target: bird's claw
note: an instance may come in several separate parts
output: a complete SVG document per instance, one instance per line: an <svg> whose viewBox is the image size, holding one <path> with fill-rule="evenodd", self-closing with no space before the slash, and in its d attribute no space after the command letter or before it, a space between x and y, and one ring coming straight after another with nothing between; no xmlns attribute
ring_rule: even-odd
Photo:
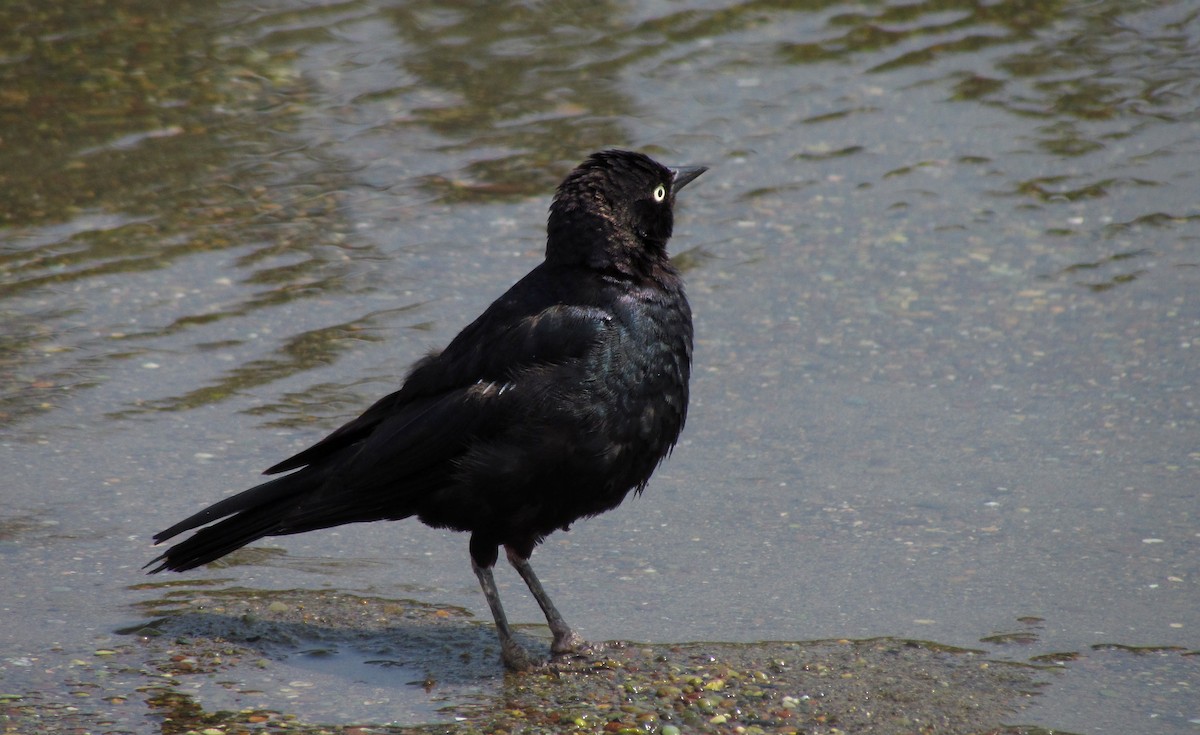
<svg viewBox="0 0 1200 735"><path fill-rule="evenodd" d="M501 654L502 662L507 669L514 672L527 672L545 665L545 662L530 655L526 649L513 641L508 644L502 645Z"/></svg>
<svg viewBox="0 0 1200 735"><path fill-rule="evenodd" d="M551 647L551 652L553 656L558 656L570 654L582 653L587 654L597 649L591 644L578 634L574 632L568 632L568 634L561 636L556 636Z"/></svg>
<svg viewBox="0 0 1200 735"><path fill-rule="evenodd" d="M552 646L549 660L541 659L530 654L525 648L514 642L510 645L502 646L501 655L502 663L510 672L528 672L538 670L548 670L557 675L559 665L567 663L573 659L587 659L604 650L604 643L592 643L573 633L570 637L555 642Z"/></svg>

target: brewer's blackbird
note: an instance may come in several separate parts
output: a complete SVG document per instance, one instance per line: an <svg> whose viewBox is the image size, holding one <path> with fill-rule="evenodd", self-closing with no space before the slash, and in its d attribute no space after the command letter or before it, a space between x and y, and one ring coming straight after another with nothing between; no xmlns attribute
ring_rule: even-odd
<svg viewBox="0 0 1200 735"><path fill-rule="evenodd" d="M316 444L267 470L266 474L290 472L214 504L154 536L155 543L218 520L150 561L151 572L188 570L215 560L264 536L292 534L349 523L415 517L430 526L470 532L470 558L495 621L504 665L520 670L536 664L512 637L492 575L500 545L541 606L553 635L551 651L558 655L586 646L557 612L528 562L534 548L551 532L618 506L631 490L639 492L677 441L687 412L693 336L692 318L680 276L666 253L676 192L705 171L704 167L668 168L639 153L609 149L592 155L563 180L550 207L545 259L454 338L445 349L417 360L401 387Z"/></svg>

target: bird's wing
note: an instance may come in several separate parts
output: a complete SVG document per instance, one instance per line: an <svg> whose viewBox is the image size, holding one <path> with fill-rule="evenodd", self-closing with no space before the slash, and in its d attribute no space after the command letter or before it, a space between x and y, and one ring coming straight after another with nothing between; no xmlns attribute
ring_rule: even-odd
<svg viewBox="0 0 1200 735"><path fill-rule="evenodd" d="M490 336L477 343L466 342L418 365L401 391L372 406L366 413L318 444L277 467L308 466L295 476L317 471L323 480L287 511L277 527L277 533L294 533L351 522L407 517L433 492L452 482L461 462L479 445L487 445L516 424L535 422L549 408L538 393L547 371L578 361L592 350L608 328L609 317L601 310L557 305L520 320L502 333L482 332ZM417 393L410 387L415 379L428 389L439 380L446 387L438 392Z"/></svg>
<svg viewBox="0 0 1200 735"><path fill-rule="evenodd" d="M399 455L424 456L429 463L454 456L445 439L454 436L465 437L501 403L487 399L501 395L532 368L565 363L580 358L594 347L612 317L599 308L556 304L515 320L492 308L465 329L443 352L425 357L415 365L403 388L377 401L362 414L311 447L266 470L268 475L318 463L357 442L395 466Z"/></svg>

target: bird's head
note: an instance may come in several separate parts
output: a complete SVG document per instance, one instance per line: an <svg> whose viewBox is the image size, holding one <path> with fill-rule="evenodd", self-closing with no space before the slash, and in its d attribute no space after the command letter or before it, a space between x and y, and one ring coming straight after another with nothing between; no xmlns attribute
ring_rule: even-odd
<svg viewBox="0 0 1200 735"><path fill-rule="evenodd" d="M551 207L548 224L547 261L562 264L574 264L633 273L644 271L646 266L666 260L665 246L672 233L675 195L684 186L705 171L706 167L669 168L640 153L618 150L609 150L593 154L569 174L559 187Z"/></svg>

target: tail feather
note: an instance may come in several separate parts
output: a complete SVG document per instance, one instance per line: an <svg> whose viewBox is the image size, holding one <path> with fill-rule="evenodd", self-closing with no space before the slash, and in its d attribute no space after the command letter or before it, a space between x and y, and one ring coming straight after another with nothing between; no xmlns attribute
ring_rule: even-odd
<svg viewBox="0 0 1200 735"><path fill-rule="evenodd" d="M158 565L148 571L153 574L166 570L181 572L195 568L220 558L258 539L271 534L278 528L280 520L288 509L275 506L240 513L210 527L202 529L186 540L172 546L145 566Z"/></svg>
<svg viewBox="0 0 1200 735"><path fill-rule="evenodd" d="M270 505L283 500L295 499L318 486L325 474L307 470L280 477L256 486L218 502L200 511L178 523L154 535L153 540L158 544L183 532L239 512Z"/></svg>
<svg viewBox="0 0 1200 735"><path fill-rule="evenodd" d="M160 543L183 532L223 518L219 523L200 530L186 540L172 546L145 566L153 574L164 570L185 571L215 560L262 537L284 532L285 520L303 497L321 486L326 473L312 470L303 470L262 484L221 501L153 536L155 543Z"/></svg>

